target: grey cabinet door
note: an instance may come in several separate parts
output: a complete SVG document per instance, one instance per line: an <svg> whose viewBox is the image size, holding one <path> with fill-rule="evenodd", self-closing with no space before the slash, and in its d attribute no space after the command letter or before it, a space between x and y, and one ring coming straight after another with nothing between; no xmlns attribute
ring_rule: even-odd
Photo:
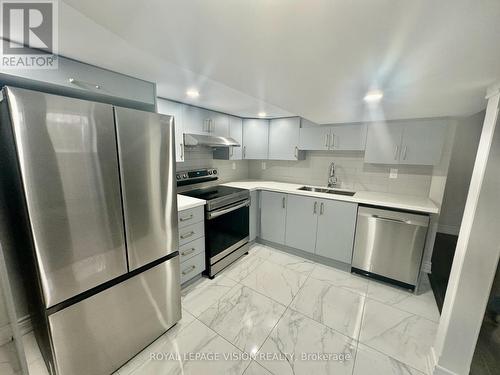
<svg viewBox="0 0 500 375"><path fill-rule="evenodd" d="M269 120L251 119L243 119L243 159L267 159L268 157L269 124Z"/></svg>
<svg viewBox="0 0 500 375"><path fill-rule="evenodd" d="M338 261L351 264L357 212L357 204L354 203L323 199L319 201L319 210L317 234L316 247L316 254L322 256Z"/></svg>
<svg viewBox="0 0 500 375"><path fill-rule="evenodd" d="M402 147L400 159L400 164L421 165L437 165L440 161L445 138L447 125L446 121L440 120L419 120L411 123L407 123L404 129Z"/></svg>
<svg viewBox="0 0 500 375"><path fill-rule="evenodd" d="M260 236L262 239L280 244L284 244L285 240L285 234L287 198L287 194L263 191L261 193L261 215Z"/></svg>
<svg viewBox="0 0 500 375"><path fill-rule="evenodd" d="M184 162L184 144L183 133L184 135L183 118L184 104L163 99L159 98L157 100L157 107L158 113L166 115L170 115L174 117L175 137L176 162Z"/></svg>
<svg viewBox="0 0 500 375"><path fill-rule="evenodd" d="M269 127L269 154L268 158L272 160L299 160L299 148L298 150L299 143L300 121L300 117L294 117L292 118L283 118L270 120Z"/></svg>
<svg viewBox="0 0 500 375"><path fill-rule="evenodd" d="M216 135L225 137L229 136L229 128L230 124L228 115L222 113L210 111L210 115L209 132Z"/></svg>
<svg viewBox="0 0 500 375"><path fill-rule="evenodd" d="M394 164L399 164L399 156L401 152L401 145L404 125L400 123L375 123L367 125L368 127L365 154L364 161L367 163Z"/></svg>
<svg viewBox="0 0 500 375"><path fill-rule="evenodd" d="M183 119L184 131L185 133L202 134L209 134L209 127L211 115L210 111L200 108L192 106L186 105L184 107Z"/></svg>
<svg viewBox="0 0 500 375"><path fill-rule="evenodd" d="M249 222L249 241L254 241L258 235L259 213L259 191L252 191L250 194L250 199Z"/></svg>
<svg viewBox="0 0 500 375"><path fill-rule="evenodd" d="M314 198L297 195L293 195L289 194L287 201L286 230L285 245L302 250L307 252L314 253L316 241L316 235L319 205L318 199Z"/></svg>
<svg viewBox="0 0 500 375"><path fill-rule="evenodd" d="M110 105L68 98L15 88L8 88L6 92L10 110L15 139L27 206L42 285L45 303L47 308L114 278L127 272L126 252L125 248L119 173L113 112ZM2 127L8 126L2 121Z"/></svg>
<svg viewBox="0 0 500 375"><path fill-rule="evenodd" d="M331 127L330 149L339 151L346 150L358 150L360 151L365 150L366 141L367 125L365 124L348 124L344 125L336 125Z"/></svg>
<svg viewBox="0 0 500 375"><path fill-rule="evenodd" d="M173 118L169 116L123 108L115 107L115 115L122 193L124 217L129 265L130 270L135 269L178 250L178 220L175 177L174 148L173 141L174 137Z"/></svg>
<svg viewBox="0 0 500 375"><path fill-rule="evenodd" d="M299 150L329 150L329 143L331 131L331 128L327 126L318 126L301 127L299 133Z"/></svg>
<svg viewBox="0 0 500 375"><path fill-rule="evenodd" d="M237 141L242 147L230 147L229 154L229 160L242 160L243 138L243 121L241 118L233 116L229 116L229 136Z"/></svg>

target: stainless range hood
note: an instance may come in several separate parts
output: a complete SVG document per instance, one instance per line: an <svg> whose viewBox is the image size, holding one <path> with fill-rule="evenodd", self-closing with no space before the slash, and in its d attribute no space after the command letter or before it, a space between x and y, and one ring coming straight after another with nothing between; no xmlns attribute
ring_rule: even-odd
<svg viewBox="0 0 500 375"><path fill-rule="evenodd" d="M203 146L208 147L227 147L231 146L236 147L240 147L240 144L235 140L233 138L213 135L194 134L188 133L190 134L184 134L184 146L189 147Z"/></svg>

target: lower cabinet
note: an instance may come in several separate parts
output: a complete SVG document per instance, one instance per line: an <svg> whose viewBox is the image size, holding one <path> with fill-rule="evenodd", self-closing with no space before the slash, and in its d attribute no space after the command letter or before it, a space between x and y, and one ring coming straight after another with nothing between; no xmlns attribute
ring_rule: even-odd
<svg viewBox="0 0 500 375"><path fill-rule="evenodd" d="M269 241L280 244L285 244L286 209L287 205L287 194L265 191L261 191L261 215L260 238Z"/></svg>
<svg viewBox="0 0 500 375"><path fill-rule="evenodd" d="M286 219L286 228L285 245L302 250L307 252L314 253L316 241L316 233L318 218L317 214L318 206L318 201L316 198L300 196L301 195L288 195Z"/></svg>
<svg viewBox="0 0 500 375"><path fill-rule="evenodd" d="M356 222L357 212L357 204L353 203L324 199L318 200L318 217L315 254L342 262L351 264Z"/></svg>
<svg viewBox="0 0 500 375"><path fill-rule="evenodd" d="M205 253L204 218L204 206L179 211L178 217L179 227L179 247L180 269L180 280L182 284L205 271Z"/></svg>
<svg viewBox="0 0 500 375"><path fill-rule="evenodd" d="M351 264L357 213L357 204L353 203L291 194L285 194L261 191L261 221L260 238L279 244L283 244L287 246L347 264Z"/></svg>

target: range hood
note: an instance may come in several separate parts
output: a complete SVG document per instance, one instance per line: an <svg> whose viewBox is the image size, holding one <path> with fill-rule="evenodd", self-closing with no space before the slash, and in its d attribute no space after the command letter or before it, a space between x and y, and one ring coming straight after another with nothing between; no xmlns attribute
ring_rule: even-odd
<svg viewBox="0 0 500 375"><path fill-rule="evenodd" d="M184 135L184 146L189 147L203 146L208 147L227 147L231 146L236 147L240 147L240 144L235 140L233 138L213 135L193 134L189 133Z"/></svg>

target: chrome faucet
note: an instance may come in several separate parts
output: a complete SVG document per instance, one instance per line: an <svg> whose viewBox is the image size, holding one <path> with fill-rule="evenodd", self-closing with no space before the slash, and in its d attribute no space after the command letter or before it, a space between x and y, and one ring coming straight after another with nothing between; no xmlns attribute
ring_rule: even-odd
<svg viewBox="0 0 500 375"><path fill-rule="evenodd" d="M329 188L334 188L339 187L340 183L338 179L335 175L335 164L336 163L332 162L329 167L329 173L328 177L327 186Z"/></svg>

